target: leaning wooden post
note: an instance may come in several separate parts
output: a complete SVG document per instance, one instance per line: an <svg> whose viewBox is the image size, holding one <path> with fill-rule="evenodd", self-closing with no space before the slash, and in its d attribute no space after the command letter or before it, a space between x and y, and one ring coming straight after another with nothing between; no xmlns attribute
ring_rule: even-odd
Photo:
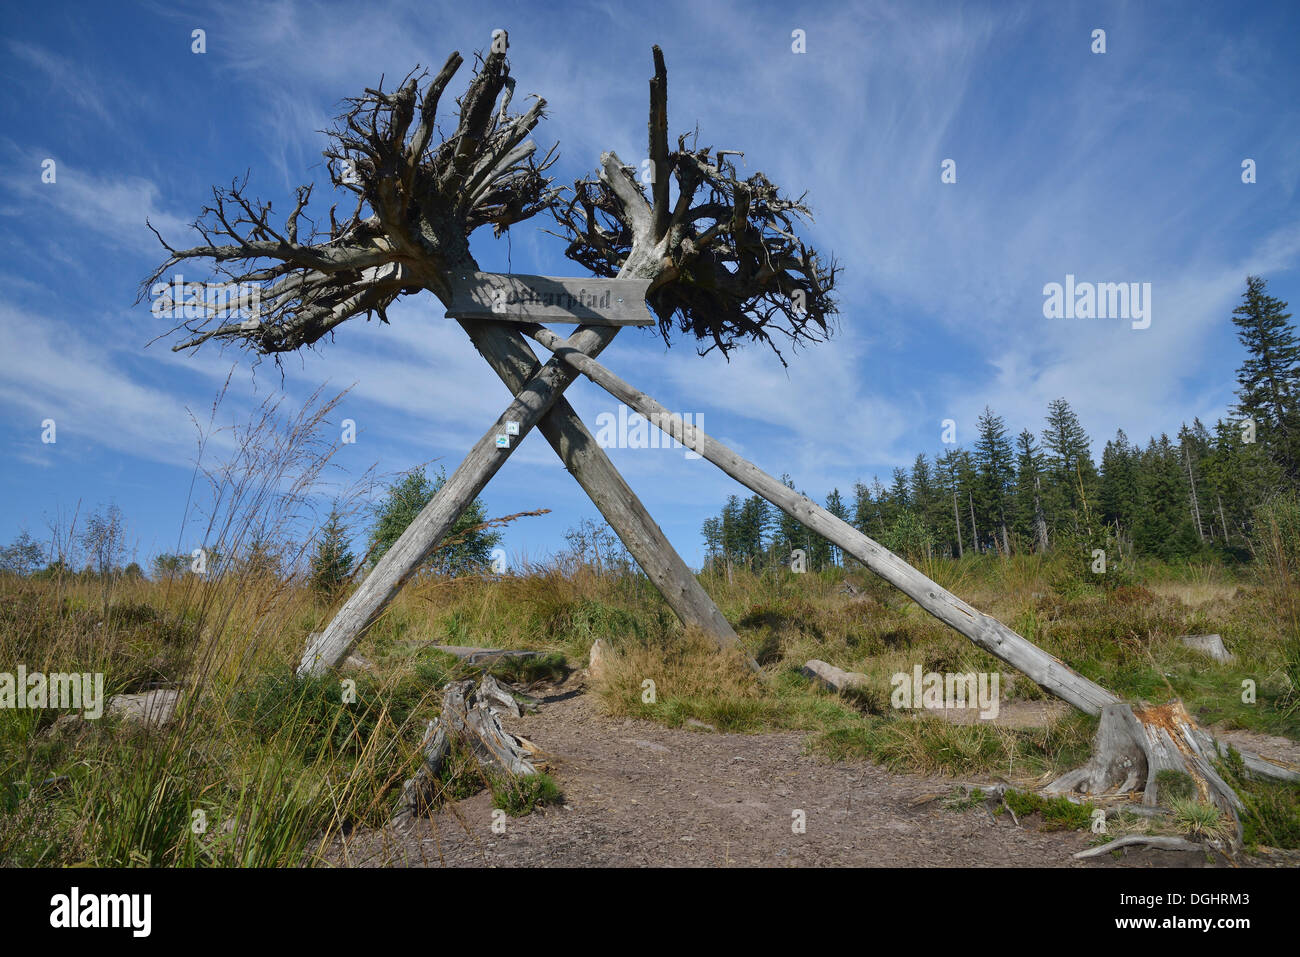
<svg viewBox="0 0 1300 957"><path fill-rule="evenodd" d="M1001 660L1023 672L1040 686L1088 714L1098 715L1105 706L1120 700L993 618L978 611L862 533L780 482L675 414L598 363L568 346L559 336L539 326L528 326L522 330L575 369L647 418L652 424L693 450L815 532L819 533L865 564L868 568L915 600L922 608Z"/></svg>
<svg viewBox="0 0 1300 957"><path fill-rule="evenodd" d="M577 373L554 356L529 382L387 552L321 634L308 645L298 669L299 676L322 673L337 666L361 636L440 541L521 441L574 379ZM608 345L620 329L616 326L580 327L565 343L584 354L596 355ZM506 432L506 422L518 422L518 439L511 435L508 447L498 447L497 436Z"/></svg>
<svg viewBox="0 0 1300 957"><path fill-rule="evenodd" d="M734 630L643 505L564 397L559 398L537 427L684 626L702 631L721 648L735 646L739 640ZM522 391L530 375L540 363L523 338L508 324L492 320L458 319L482 356L514 394Z"/></svg>
<svg viewBox="0 0 1300 957"><path fill-rule="evenodd" d="M1229 747L1198 727L1179 702L1137 710L993 618L978 611L851 526L788 487L682 419L587 356L580 355L550 331L534 325L523 331L672 437L687 446L815 532L834 542L939 619L1003 662L1015 667L1043 688L1082 711L1101 717L1092 759L1083 768L1060 777L1048 786L1049 794L1075 790L1124 794L1146 773L1143 804L1156 804L1161 770L1183 770L1237 826L1236 843L1240 843L1239 797L1214 769L1212 759L1229 754ZM1300 769L1238 749L1245 768L1254 775L1289 782L1300 782Z"/></svg>

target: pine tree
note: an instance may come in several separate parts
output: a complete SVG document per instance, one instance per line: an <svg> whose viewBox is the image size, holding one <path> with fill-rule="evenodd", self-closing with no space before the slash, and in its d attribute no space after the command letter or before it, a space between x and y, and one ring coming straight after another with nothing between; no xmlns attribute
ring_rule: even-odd
<svg viewBox="0 0 1300 957"><path fill-rule="evenodd" d="M807 542L803 525L782 510L777 518L773 536L776 543L775 550L783 564L790 564L792 552L796 549L802 549L807 553ZM792 490L796 489L789 474L783 474L781 478L783 485Z"/></svg>
<svg viewBox="0 0 1300 957"><path fill-rule="evenodd" d="M1204 478L1201 474L1203 461L1208 453L1208 443L1204 428L1198 417L1190 429L1185 423L1180 429L1178 436L1178 447L1182 460L1189 488L1189 513L1200 542L1205 543L1205 523L1203 519L1201 499L1205 484Z"/></svg>
<svg viewBox="0 0 1300 957"><path fill-rule="evenodd" d="M741 550L741 540L742 532L740 518L741 507L739 497L733 494L729 496L723 507L721 515L721 553L728 570L738 562Z"/></svg>
<svg viewBox="0 0 1300 957"><path fill-rule="evenodd" d="M739 557L749 568L755 569L761 566L764 555L764 548L770 522L770 513L767 501L760 496L754 495L745 500L741 506L738 517L739 525L737 536L737 542Z"/></svg>
<svg viewBox="0 0 1300 957"><path fill-rule="evenodd" d="M325 598L332 598L347 581L355 559L350 549L346 531L336 506L331 511L318 539L310 564L309 586Z"/></svg>
<svg viewBox="0 0 1300 957"><path fill-rule="evenodd" d="M1045 517L1041 500L1041 481L1044 465L1044 458L1033 433L1023 429L1017 438L1015 484L1013 512L1013 530L1018 538L1040 552L1045 551L1048 543Z"/></svg>
<svg viewBox="0 0 1300 957"><path fill-rule="evenodd" d="M1097 475L1090 451L1090 439L1066 399L1058 398L1050 402L1042 439L1048 454L1047 461L1049 480L1046 484L1045 503L1049 524L1067 524L1077 533L1085 530L1084 506L1095 497Z"/></svg>
<svg viewBox="0 0 1300 957"><path fill-rule="evenodd" d="M1144 505L1136 519L1133 535L1135 545L1142 553L1169 560L1186 557L1196 552L1199 545L1186 505L1189 488L1178 448L1163 433L1159 440L1152 440L1141 456L1139 473Z"/></svg>
<svg viewBox="0 0 1300 957"><path fill-rule="evenodd" d="M959 490L960 454L958 449L949 449L936 459L935 469L936 485L943 497L936 527L937 539L949 554L959 558L964 552L965 543L959 512Z"/></svg>
<svg viewBox="0 0 1300 957"><path fill-rule="evenodd" d="M944 507L942 490L937 484L936 476L926 455L922 453L917 455L912 467L909 484L912 492L913 507L918 519L927 532L927 538L936 544L940 542L939 529L944 519Z"/></svg>
<svg viewBox="0 0 1300 957"><path fill-rule="evenodd" d="M1237 415L1254 421L1258 439L1291 482L1300 480L1300 370L1300 346L1285 310L1288 303L1267 295L1265 279L1249 275L1241 303L1233 312L1233 322L1238 328L1237 336L1249 355L1238 371Z"/></svg>
<svg viewBox="0 0 1300 957"><path fill-rule="evenodd" d="M369 538L371 563L376 563L398 539L408 526L447 480L443 471L431 482L421 467L406 474L389 488L383 500L376 504L372 510L375 520ZM421 570L445 574L481 567L489 563L491 550L501 539L500 533L487 529L469 530L486 522L487 508L482 499L476 498L454 524L446 539L453 544L438 547L427 559Z"/></svg>
<svg viewBox="0 0 1300 957"><path fill-rule="evenodd" d="M975 458L977 473L977 487L975 491L977 513L982 519L981 523L994 537L994 542L1005 552L1009 552L1008 519L1008 494L1014 475L1011 449L1004 420L986 406L978 421L979 438L976 443Z"/></svg>
<svg viewBox="0 0 1300 957"><path fill-rule="evenodd" d="M849 517L847 509L836 487L827 497L825 505L826 510L832 515L847 522ZM844 557L842 549L829 543L830 547L832 565L842 565Z"/></svg>
<svg viewBox="0 0 1300 957"><path fill-rule="evenodd" d="M859 531L866 535L871 536L873 523L877 504L872 500L870 488L860 481L855 483L853 493L853 515L851 524Z"/></svg>
<svg viewBox="0 0 1300 957"><path fill-rule="evenodd" d="M980 537L981 530L977 523L973 505L974 490L978 484L977 470L971 453L964 449L958 449L956 462L957 474L957 508L963 533L969 531L970 537L967 541L967 547L977 553L981 550Z"/></svg>
<svg viewBox="0 0 1300 957"><path fill-rule="evenodd" d="M1142 507L1142 496L1138 474L1140 450L1130 445L1128 438L1123 429L1118 429L1114 439L1106 443L1102 459L1102 472L1098 497L1098 505L1104 524L1117 526L1121 534L1131 534Z"/></svg>
<svg viewBox="0 0 1300 957"><path fill-rule="evenodd" d="M721 556L722 538L722 526L721 519L717 517L710 517L704 521L700 530L705 543L706 563L712 568Z"/></svg>

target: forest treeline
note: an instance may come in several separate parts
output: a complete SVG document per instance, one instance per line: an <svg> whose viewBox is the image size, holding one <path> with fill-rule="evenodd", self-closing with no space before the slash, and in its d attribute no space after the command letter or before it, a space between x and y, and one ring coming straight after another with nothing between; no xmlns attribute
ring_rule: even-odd
<svg viewBox="0 0 1300 957"><path fill-rule="evenodd" d="M1247 559L1256 509L1282 496L1294 496L1300 483L1300 350L1285 302L1268 295L1265 280L1251 275L1232 319L1246 355L1237 373L1236 405L1209 428L1198 418L1182 424L1174 438L1165 433L1141 443L1119 429L1095 462L1090 436L1065 397L1049 402L1041 431L1026 428L1013 435L1004 418L987 406L978 419L976 440L970 448L955 445L934 456L919 453L909 469L894 468L889 484L857 482L847 495L834 488L824 500L824 508L908 559L962 556L971 551L1009 554L1085 543L1169 561L1197 558ZM801 550L808 569L820 569L844 562L837 547L757 496L743 499L733 495L701 528L708 566L763 568L791 564L794 550Z"/></svg>

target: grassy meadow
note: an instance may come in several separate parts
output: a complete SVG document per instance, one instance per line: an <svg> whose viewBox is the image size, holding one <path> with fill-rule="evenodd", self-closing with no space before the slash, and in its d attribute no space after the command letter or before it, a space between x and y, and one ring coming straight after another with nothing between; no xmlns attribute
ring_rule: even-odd
<svg viewBox="0 0 1300 957"><path fill-rule="evenodd" d="M418 579L406 588L355 650L372 666L305 682L292 676L306 636L327 623L334 608L302 584L255 571L104 584L78 575L0 578L0 671L22 661L29 672L103 672L107 695L166 687L183 689L176 719L153 730L109 716L91 722L52 710L0 709L0 862L12 865L308 865L337 833L388 820L404 779L415 771L425 722L436 715L443 683L466 673L459 660L428 647L433 643L536 649L550 653L537 662L501 666L501 677L526 682L582 668L597 637L609 647L608 665L588 689L605 711L677 726L692 718L729 732L798 731L824 760L869 759L896 770L946 774L964 780L995 777L1029 786L1086 761L1096 721L1070 712L1047 728L1016 729L915 717L890 708L890 675L899 671L975 672L1000 670L997 662L860 567L800 575L787 572L705 574L702 581L762 668L758 675L684 631L655 591L639 576L559 562L518 575ZM1156 703L1179 697L1201 722L1300 739L1300 601L1284 539L1276 538L1276 555L1245 566L1132 564L1116 578L1091 575L1083 558L987 555L931 562L923 569L939 582L1119 695ZM1271 846L1300 846L1300 789L1250 785L1249 839ZM870 676L868 689L848 696L819 691L799 670L810 657ZM1178 643L1178 635L1220 633L1236 661L1219 666ZM490 786L467 761L453 761L442 785L450 799ZM1003 677L1004 701L1042 698L1036 685ZM356 701L345 704L341 676L356 681ZM1256 683L1256 702L1242 702L1243 680ZM501 787L500 802L518 813L517 796ZM656 684L656 702L643 703L642 681Z"/></svg>

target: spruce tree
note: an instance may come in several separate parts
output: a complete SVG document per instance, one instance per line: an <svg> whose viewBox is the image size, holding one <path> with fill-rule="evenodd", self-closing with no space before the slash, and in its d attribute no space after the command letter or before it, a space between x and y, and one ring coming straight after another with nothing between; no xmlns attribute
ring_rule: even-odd
<svg viewBox="0 0 1300 957"><path fill-rule="evenodd" d="M1168 560L1188 557L1198 549L1198 541L1186 505L1189 488L1182 465L1178 448L1163 433L1159 440L1152 439L1141 457L1140 480L1143 496L1143 506L1136 520L1133 536L1136 548L1143 553Z"/></svg>
<svg viewBox="0 0 1300 957"><path fill-rule="evenodd" d="M429 479L422 468L416 468L390 486L385 496L372 510L375 521L369 539L371 563L376 563L398 539L408 526L447 480L443 471L433 480ZM487 529L469 530L487 521L487 509L482 499L476 498L454 524L446 540L454 544L438 547L426 560L421 570L449 574L485 566L490 560L490 552L501 540L500 533Z"/></svg>
<svg viewBox="0 0 1300 957"><path fill-rule="evenodd" d="M1097 479L1096 469L1091 457L1089 437L1065 398L1051 400L1046 418L1047 426L1042 433L1043 444L1048 454L1047 463L1050 480L1047 484L1046 506L1049 524L1067 524L1076 532L1083 531L1084 506L1094 497Z"/></svg>
<svg viewBox="0 0 1300 957"><path fill-rule="evenodd" d="M1015 483L1012 527L1017 537L1036 551L1044 551L1047 546L1045 515L1042 506L1041 480L1044 466L1044 458L1033 432L1023 430L1017 437Z"/></svg>
<svg viewBox="0 0 1300 957"><path fill-rule="evenodd" d="M336 506L332 509L322 530L310 562L309 586L319 594L328 599L333 597L346 582L355 559L349 547L346 530Z"/></svg>
<svg viewBox="0 0 1300 957"><path fill-rule="evenodd" d="M1233 312L1233 322L1238 328L1237 337L1249 354L1239 369L1236 413L1244 419L1254 420L1257 440L1262 443L1290 481L1300 480L1300 374L1300 345L1289 322L1288 303L1269 296L1265 279L1249 275L1241 303Z"/></svg>
<svg viewBox="0 0 1300 957"><path fill-rule="evenodd" d="M849 517L848 511L836 487L827 497L825 507L830 514L842 520L847 522ZM842 565L844 557L842 549L828 542L830 548L832 565Z"/></svg>
<svg viewBox="0 0 1300 957"><path fill-rule="evenodd" d="M1102 459L1102 472L1098 497L1098 506L1104 523L1118 526L1121 535L1126 534L1131 535L1136 519L1140 513L1142 500L1138 474L1140 450L1131 445L1124 430L1119 428L1114 439L1106 443Z"/></svg>
<svg viewBox="0 0 1300 957"><path fill-rule="evenodd" d="M1007 438L1005 421L986 406L978 421L979 436L975 449L975 461L977 470L976 509L982 525L993 538L997 547L1004 551L1009 551L1008 521L1008 494L1014 475L1011 446Z"/></svg>

